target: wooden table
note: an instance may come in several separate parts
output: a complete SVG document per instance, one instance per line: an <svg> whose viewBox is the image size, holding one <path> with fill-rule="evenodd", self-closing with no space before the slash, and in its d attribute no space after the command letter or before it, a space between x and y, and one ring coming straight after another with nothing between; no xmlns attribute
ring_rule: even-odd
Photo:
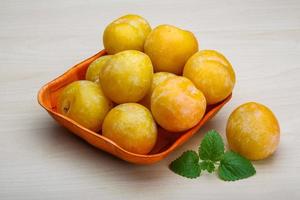
<svg viewBox="0 0 300 200"><path fill-rule="evenodd" d="M198 0L136 1L123 0L103 1L61 1L57 0L47 1L28 1L2 0L0 4L0 142L0 199L179 199L235 199L239 200L268 199L300 199L300 67L300 0L286 0L246 1L236 0L224 1L210 0L202 1ZM202 49L216 49L225 54L233 64L237 75L237 81L232 101L194 137L161 162L148 166L140 166L129 164L92 147L63 128L57 125L37 103L37 92L42 85L58 76L72 66L102 49L102 32L108 23L118 17L128 13L137 13L145 17L153 27L163 23L171 24L193 31L198 38ZM274 111L281 125L281 141L277 153L267 160L254 163L258 173L252 178L230 183L221 181L215 176L204 173L200 178L191 180L176 175L168 169L168 164L185 150L196 149L204 133L213 128L219 131L225 139L225 126L228 116L235 107L247 101L255 101L265 104Z"/></svg>

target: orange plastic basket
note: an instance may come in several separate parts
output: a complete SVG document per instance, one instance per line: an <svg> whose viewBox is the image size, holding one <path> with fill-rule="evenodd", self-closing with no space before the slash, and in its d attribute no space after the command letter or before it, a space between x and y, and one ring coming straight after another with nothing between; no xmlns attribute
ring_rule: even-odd
<svg viewBox="0 0 300 200"><path fill-rule="evenodd" d="M204 116L198 124L186 132L176 133L170 133L160 128L158 130L158 140L153 150L148 155L135 154L124 149L114 142L98 133L92 131L86 128L69 118L57 112L56 108L57 102L57 98L60 92L65 86L74 81L84 79L86 71L90 63L107 53L103 50L102 51L78 64L73 67L65 73L54 80L48 83L41 88L38 94L38 102L57 122L68 129L73 133L80 137L92 145L98 148L129 162L140 164L151 164L161 160L186 141L196 133L199 129L202 126L209 120L230 100L232 95L228 96L225 100L217 104L208 107Z"/></svg>

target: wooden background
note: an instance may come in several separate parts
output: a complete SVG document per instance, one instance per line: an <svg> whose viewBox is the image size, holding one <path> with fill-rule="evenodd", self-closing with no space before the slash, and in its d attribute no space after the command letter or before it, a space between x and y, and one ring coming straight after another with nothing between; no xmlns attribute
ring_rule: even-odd
<svg viewBox="0 0 300 200"><path fill-rule="evenodd" d="M255 0L251 1L231 0L227 1L207 0L187 0L145 1L113 0L109 1L83 0L53 0L29 1L0 0L0 179L0 199L179 199L235 199L239 200L268 199L300 199L300 70L300 0ZM154 165L140 166L129 164L92 147L56 124L38 104L36 99L38 90L42 85L58 76L72 66L102 49L102 32L108 23L118 17L128 13L136 13L146 17L153 27L163 23L172 24L193 31L198 38L201 49L216 49L225 54L234 66L237 76L237 81L232 101L194 137L164 160ZM246 101L255 101L265 104L273 110L279 120L282 129L280 146L276 154L267 160L254 163L258 173L252 178L230 183L219 180L216 176L204 174L199 179L189 180L176 175L167 168L168 164L185 150L196 149L204 132L213 128L219 131L224 137L227 118L233 109Z"/></svg>

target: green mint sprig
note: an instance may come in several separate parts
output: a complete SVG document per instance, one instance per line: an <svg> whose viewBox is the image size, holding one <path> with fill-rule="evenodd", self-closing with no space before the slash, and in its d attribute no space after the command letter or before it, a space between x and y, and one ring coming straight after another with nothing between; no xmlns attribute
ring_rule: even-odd
<svg viewBox="0 0 300 200"><path fill-rule="evenodd" d="M199 147L198 152L190 150L183 153L180 157L173 161L170 165L170 169L174 172L184 177L191 178L196 178L200 176L201 172L205 170L210 173L217 171L220 178L225 181L234 181L242 179L247 178L254 175L256 171L251 162L245 158L238 154L232 151L224 151L224 144L222 138L218 132L214 130L210 130L204 137Z"/></svg>

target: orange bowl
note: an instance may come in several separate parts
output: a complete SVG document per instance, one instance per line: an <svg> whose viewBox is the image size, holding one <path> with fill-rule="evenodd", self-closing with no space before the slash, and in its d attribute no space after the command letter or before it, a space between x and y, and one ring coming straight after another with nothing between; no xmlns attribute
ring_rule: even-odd
<svg viewBox="0 0 300 200"><path fill-rule="evenodd" d="M122 159L132 163L143 164L151 164L161 160L186 141L198 131L200 127L204 125L209 120L230 100L232 95L228 96L226 99L219 103L208 107L204 116L198 124L186 132L176 133L170 133L160 128L158 130L158 139L156 144L152 151L148 155L135 154L124 149L114 142L98 133L92 131L86 128L69 118L57 112L56 106L57 104L57 98L60 92L65 86L74 81L84 79L86 71L90 63L107 53L103 50L91 57L76 65L59 77L43 86L38 93L38 101L41 106L60 124L95 147L110 153Z"/></svg>

